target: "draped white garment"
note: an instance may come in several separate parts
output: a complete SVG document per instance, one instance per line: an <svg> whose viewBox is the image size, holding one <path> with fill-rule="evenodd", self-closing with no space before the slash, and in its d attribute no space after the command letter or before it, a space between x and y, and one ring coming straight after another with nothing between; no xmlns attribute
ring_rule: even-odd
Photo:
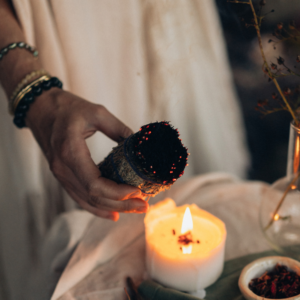
<svg viewBox="0 0 300 300"><path fill-rule="evenodd" d="M245 145L244 129L228 63L221 29L214 0L13 0L14 7L25 34L26 42L37 47L45 69L62 80L66 89L90 101L104 105L115 115L136 132L141 125L154 121L168 120L179 130L184 144L188 147L191 154L186 174L190 175L213 171L225 171L244 178L248 162L248 155ZM12 299L21 299L30 276L30 270L38 259L35 251L56 213L70 207L70 202L50 173L42 154L28 129L19 130L14 127L7 112L5 96L0 90L0 177L0 261L3 265L7 285ZM114 143L102 134L98 133L87 141L94 160L97 164L107 155Z"/></svg>

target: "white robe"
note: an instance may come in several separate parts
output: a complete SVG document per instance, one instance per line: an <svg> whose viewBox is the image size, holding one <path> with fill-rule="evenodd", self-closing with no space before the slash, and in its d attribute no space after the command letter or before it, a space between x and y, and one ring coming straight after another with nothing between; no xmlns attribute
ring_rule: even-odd
<svg viewBox="0 0 300 300"><path fill-rule="evenodd" d="M37 47L44 68L62 80L66 89L90 101L104 105L115 115L135 131L148 122L166 120L179 129L183 141L191 154L185 176L212 171L224 171L244 178L248 164L248 155L245 145L245 133L229 67L221 29L214 1L210 0L59 0L13 0L14 7L25 34L26 42ZM54 179L40 150L28 129L20 130L14 127L8 114L4 94L0 90L0 177L0 261L4 267L4 274L12 299L22 299L34 262L38 260L36 252L44 235L57 213L71 207L71 202ZM87 141L94 160L97 164L107 155L114 143L102 134L98 133Z"/></svg>

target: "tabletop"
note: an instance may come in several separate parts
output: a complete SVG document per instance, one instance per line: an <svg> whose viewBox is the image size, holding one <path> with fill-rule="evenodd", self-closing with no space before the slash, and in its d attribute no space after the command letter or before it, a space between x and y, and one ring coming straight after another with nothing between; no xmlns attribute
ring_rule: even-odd
<svg viewBox="0 0 300 300"><path fill-rule="evenodd" d="M124 290L126 277L130 276L137 284L147 277L145 266L145 245L143 215L123 214L118 222L114 223L99 218L89 217L86 231L71 257L59 280L51 299L68 300L74 299L81 300L99 299L114 300L127 299ZM259 222L259 207L261 199L270 186L262 182L244 181L240 180L230 175L221 173L213 173L195 177L174 185L171 189L150 200L150 204L157 202L167 197L173 198L177 204L194 203L218 217L226 224L227 236L225 255L225 261L249 254L256 253L270 249L260 229ZM70 236L72 236L72 228L70 228ZM69 250L65 248L65 254Z"/></svg>

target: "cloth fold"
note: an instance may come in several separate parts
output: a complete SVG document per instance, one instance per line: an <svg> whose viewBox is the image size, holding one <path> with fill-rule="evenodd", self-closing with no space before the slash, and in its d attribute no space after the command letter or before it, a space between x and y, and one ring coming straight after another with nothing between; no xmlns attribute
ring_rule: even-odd
<svg viewBox="0 0 300 300"><path fill-rule="evenodd" d="M104 106L135 132L141 125L155 121L169 120L180 132L182 140L192 154L185 174L189 176L214 171L230 172L245 178L249 161L242 118L234 87L215 1L203 0L48 0L12 0L17 17L24 33L26 42L37 47L40 61L45 69L62 80L65 89L87 100ZM72 207L73 202L62 192L33 136L27 128L21 131L15 128L7 111L6 98L0 86L0 195L0 213L1 259L12 299L24 299L28 283L26 279L35 273L35 262L40 261L36 254L47 231L58 214ZM103 160L116 144L103 134L98 133L86 140L95 164ZM29 279L34 283L39 277Z"/></svg>
<svg viewBox="0 0 300 300"><path fill-rule="evenodd" d="M83 299L97 299L96 294L101 300L101 295L105 293L105 300L114 300L127 299L123 289L126 285L126 279L129 275L137 284L143 280L146 271L145 260L145 243L143 215L129 214L122 214L119 221L115 223L94 217L89 224L86 231L59 280L51 300L73 300L79 297ZM258 219L260 200L268 186L260 182L249 182L241 181L232 176L222 173L213 173L192 178L188 180L175 183L171 190L162 193L150 200L153 204L167 197L173 198L178 206L187 203L194 203L221 219L226 225L228 235L224 259L228 259L270 249L260 229Z"/></svg>

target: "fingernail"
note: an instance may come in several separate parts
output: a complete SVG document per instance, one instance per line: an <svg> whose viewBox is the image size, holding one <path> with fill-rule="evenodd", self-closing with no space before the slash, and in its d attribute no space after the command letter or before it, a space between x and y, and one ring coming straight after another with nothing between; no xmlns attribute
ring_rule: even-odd
<svg viewBox="0 0 300 300"><path fill-rule="evenodd" d="M114 221L114 222L118 221L119 217L119 214L117 213L113 213L110 215L110 219Z"/></svg>

